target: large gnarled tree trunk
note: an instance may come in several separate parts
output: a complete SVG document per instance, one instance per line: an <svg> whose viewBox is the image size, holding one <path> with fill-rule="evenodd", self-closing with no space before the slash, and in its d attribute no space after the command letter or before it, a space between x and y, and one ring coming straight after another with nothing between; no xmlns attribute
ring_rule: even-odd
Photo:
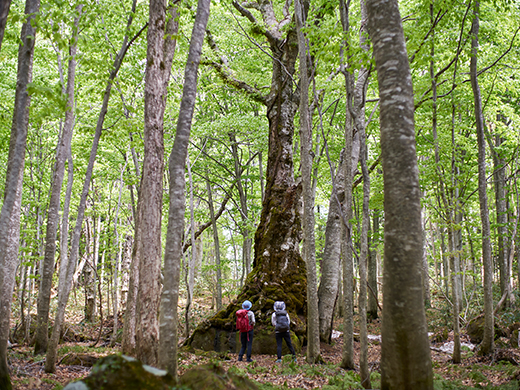
<svg viewBox="0 0 520 390"><path fill-rule="evenodd" d="M283 12L285 18L281 21L276 20L272 2L259 2L258 6L263 15L265 28L264 34L269 42L273 65L270 93L265 97L251 87L238 82L224 69L222 64L212 64L225 80L244 89L256 99L266 105L269 124L269 137L266 185L260 222L255 234L253 270L247 278L241 293L235 301L197 328L187 343L196 348L222 350L235 348L235 313L246 298L252 302L257 321L253 346L254 353L275 353L274 333L270 321L274 300L284 300L291 317L291 329L300 336L305 337L306 297L307 281L305 264L299 252L299 243L302 237L300 216L301 200L301 186L294 180L293 149L294 119L299 99L295 92L294 78L298 49L297 36L293 25L283 36L281 30L293 18L286 7ZM253 23L259 23L245 7L250 5L233 2L234 7ZM269 338L263 341L264 336Z"/></svg>

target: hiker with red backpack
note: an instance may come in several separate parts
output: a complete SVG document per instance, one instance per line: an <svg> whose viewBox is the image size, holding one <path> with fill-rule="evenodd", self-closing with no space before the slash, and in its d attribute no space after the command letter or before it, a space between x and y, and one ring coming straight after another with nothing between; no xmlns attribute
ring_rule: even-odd
<svg viewBox="0 0 520 390"><path fill-rule="evenodd" d="M247 349L246 358L247 356L247 362L252 362L251 355L252 350L253 334L253 330L255 323L255 318L254 313L250 310L253 304L247 300L242 303L242 309L238 310L236 313L237 318L236 323L236 327L239 332L240 330L241 348L238 357L238 361L242 361L244 353Z"/></svg>
<svg viewBox="0 0 520 390"><path fill-rule="evenodd" d="M275 311L272 315L272 325L275 326L275 334L277 346L277 358L276 362L281 364L282 350L282 343L284 339L290 351L293 356L293 360L296 361L296 355L295 350L292 344L290 334L290 319L289 315L286 310L286 304L282 301L276 301L274 304L274 309Z"/></svg>

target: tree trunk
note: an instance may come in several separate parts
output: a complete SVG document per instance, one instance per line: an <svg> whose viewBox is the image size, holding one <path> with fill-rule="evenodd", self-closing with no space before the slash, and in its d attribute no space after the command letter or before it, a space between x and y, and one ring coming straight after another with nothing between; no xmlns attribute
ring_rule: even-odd
<svg viewBox="0 0 520 390"><path fill-rule="evenodd" d="M242 222L241 232L243 237L242 254L242 261L246 276L248 275L251 270L251 256L252 240L250 237L248 208L247 203L247 196L242 183L242 175L243 169L240 165L238 150L238 146L235 134L233 133L229 133L229 137L231 142L232 151L234 162L234 167L236 179L236 183L240 201L240 211Z"/></svg>
<svg viewBox="0 0 520 390"><path fill-rule="evenodd" d="M378 291L377 278L378 274L377 259L377 247L379 239L379 210L373 210L373 218L371 239L368 262L368 282L369 290L367 316L370 319L378 319Z"/></svg>
<svg viewBox="0 0 520 390"><path fill-rule="evenodd" d="M17 86L16 90L12 125L3 202L0 217L0 388L8 390L12 389L7 361L7 344L9 336L11 307L15 278L15 274L18 263L18 256L20 229L20 213L26 144L28 131L30 99L27 89L28 84L32 81L32 69L36 28L32 26L31 21L39 11L40 5L40 0L27 0L25 9L26 21L22 27L18 58Z"/></svg>
<svg viewBox="0 0 520 390"><path fill-rule="evenodd" d="M210 10L210 0L199 0L194 24L190 41L190 46L184 76L184 83L174 144L169 158L170 202L164 264L164 286L161 298L161 306L159 322L160 328L160 335L159 364L177 379L177 331L178 327L177 306L179 295L180 267L182 252L182 233L184 229L185 197L185 170L192 120L195 104L197 88L198 69L202 51L202 47Z"/></svg>
<svg viewBox="0 0 520 390"><path fill-rule="evenodd" d="M51 337L46 356L45 365L45 372L51 373L55 373L59 342L61 331L61 326L64 320L66 306L71 287L77 257L68 257L68 224L73 181L73 167L70 141L66 146L66 150L68 161L68 178L63 210L62 223L60 231L60 246L61 256L58 291L58 305ZM79 7L79 13L81 16L81 4Z"/></svg>
<svg viewBox="0 0 520 390"><path fill-rule="evenodd" d="M222 277L219 239L218 228L216 221L213 203L212 189L210 184L209 177L209 171L206 171L206 185L208 197L208 202L210 213L210 217L212 225L213 234L213 238L215 258L216 280L216 294L215 298L217 311L222 308Z"/></svg>
<svg viewBox="0 0 520 390"><path fill-rule="evenodd" d="M195 264L197 256L197 252L198 248L195 241L195 223L194 216L193 185L193 181L189 156L187 154L186 165L189 178L190 188L190 226L191 242L193 243L191 246L191 253L186 265L186 283L187 297L185 313L185 338L189 337L190 333L191 307L193 300L193 295L195 280Z"/></svg>
<svg viewBox="0 0 520 390"><path fill-rule="evenodd" d="M331 343L334 308L338 299L340 269L341 235L341 212L340 207L344 200L345 195L344 186L345 169L344 156L342 154L335 177L333 179L333 188L329 203L327 221L325 231L325 241L320 269L321 271L321 277L318 292L318 296L319 300L318 304L320 328L320 338L322 342Z"/></svg>
<svg viewBox="0 0 520 390"><path fill-rule="evenodd" d="M48 336L48 324L51 293L54 269L56 246L56 239L58 226L61 192L64 176L65 164L69 151L73 133L74 123L74 104L75 83L77 40L79 18L75 19L75 29L71 38L71 45L69 48L69 57L67 79L67 85L63 92L67 95L68 99L63 130L59 138L57 148L57 153L51 187L51 192L47 217L47 226L45 242L45 252L40 275L40 283L37 304L37 321L35 335L35 343L34 352L36 355L45 353L47 350ZM60 74L63 74L63 69L59 60Z"/></svg>
<svg viewBox="0 0 520 390"><path fill-rule="evenodd" d="M135 272L131 274L130 290L137 289L135 299L135 318L130 317L128 311L124 319L129 322L124 328L124 351L135 352L137 357L146 364L153 365L158 364L158 351L159 327L157 319L160 295L161 239L161 227L162 211L164 155L163 124L167 90L173 57L175 51L177 26L174 9L171 5L159 0L151 0L149 7L149 21L147 33L147 60L145 80L144 151L143 171L139 190L132 267ZM135 329L135 336L129 332Z"/></svg>
<svg viewBox="0 0 520 390"><path fill-rule="evenodd" d="M381 389L433 389L433 377L422 289L422 231L420 193L414 129L414 101L412 83L401 20L397 1L381 2L377 0L367 0L368 26L374 50L380 97L380 122L382 161L384 180L385 239L384 260L381 378Z"/></svg>
<svg viewBox="0 0 520 390"><path fill-rule="evenodd" d="M315 236L314 229L315 223L314 210L314 197L312 181L312 128L309 109L308 96L309 82L308 71L308 42L302 31L306 24L303 8L309 8L309 3L302 4L301 0L295 0L295 17L299 52L300 94L300 154L302 178L303 208L303 254L306 265L307 273L307 361L311 365L321 360L320 348L318 302L317 285Z"/></svg>
<svg viewBox="0 0 520 390"><path fill-rule="evenodd" d="M470 62L470 76L474 99L474 106L478 146L478 161L479 183L478 188L479 192L480 212L482 227L482 255L484 271L484 304L485 320L483 340L481 344L480 351L484 355L492 353L494 349L494 327L492 286L493 278L493 270L490 237L490 229L489 214L487 200L486 165L485 141L484 126L480 89L477 76L477 71L479 20L479 1L477 0L475 5L474 14L474 18L472 24L472 54Z"/></svg>
<svg viewBox="0 0 520 390"><path fill-rule="evenodd" d="M8 16L11 3L11 0L2 0L0 3L0 50L3 39Z"/></svg>
<svg viewBox="0 0 520 390"><path fill-rule="evenodd" d="M354 287L354 279L352 241L350 220L352 216L352 181L353 173L350 167L354 152L353 147L353 142L354 132L350 107L352 106L352 94L347 93L347 102L345 126L345 185L344 183L345 192L344 201L342 205L342 234L343 240L341 240L343 259L343 291L344 313L344 343L341 367L345 369L355 369L354 358L353 329L354 299L353 295ZM340 0L340 13L343 30L345 37L349 32L349 9L344 0ZM345 83L346 91L352 91L352 75L345 68L346 59L341 60L342 72L345 78ZM348 42L342 42L342 50L346 50L348 46Z"/></svg>
<svg viewBox="0 0 520 390"><path fill-rule="evenodd" d="M504 158L496 148L500 147L504 140L500 135L496 135L496 146L492 149L494 168L493 176L494 176L495 201L496 209L497 235L498 254L497 258L500 274L500 286L501 296L507 292L506 299L504 306L507 307L510 305L509 289L510 279L508 256L509 245L508 244L508 229L507 225L508 221L507 206L506 183L506 162Z"/></svg>

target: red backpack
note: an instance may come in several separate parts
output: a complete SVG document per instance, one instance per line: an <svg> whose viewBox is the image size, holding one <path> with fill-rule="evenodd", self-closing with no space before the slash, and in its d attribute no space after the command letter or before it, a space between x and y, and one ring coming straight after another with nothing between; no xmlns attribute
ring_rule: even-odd
<svg viewBox="0 0 520 390"><path fill-rule="evenodd" d="M236 312L237 319L236 322L236 328L241 332L247 332L253 329L252 325L250 325L248 315L248 310L242 309L241 309Z"/></svg>

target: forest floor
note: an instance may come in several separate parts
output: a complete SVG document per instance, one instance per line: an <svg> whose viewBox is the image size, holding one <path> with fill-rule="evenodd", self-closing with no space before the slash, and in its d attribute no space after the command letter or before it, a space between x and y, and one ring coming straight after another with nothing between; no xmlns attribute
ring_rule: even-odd
<svg viewBox="0 0 520 390"><path fill-rule="evenodd" d="M312 389L325 388L332 390L360 389L358 371L346 371L338 367L342 358L343 338L340 331L335 333L332 345L322 344L320 349L325 364L309 365L305 363L305 349L298 355L296 364L288 355L281 363L275 363L276 356L266 355L253 355L253 363L237 362L237 354L195 353L182 352L179 369L181 375L191 367L218 360L225 369L248 377L258 383L261 390L276 389ZM505 343L496 342L499 347L492 356L480 357L468 347L463 347L463 359L461 364L452 364L451 354L441 350L453 339L448 333L448 338L438 343L431 341L431 353L435 379L435 389L487 389L518 390L520 386L520 349L505 348ZM61 345L59 353L61 364L57 365L56 374L48 374L44 372L44 357L34 357L30 347L23 345L15 345L8 353L15 390L59 390L69 382L83 378L89 374L90 368L81 363L72 365L64 365L64 357L82 353L99 357L118 352L117 346L113 348L106 346L90 347L94 342L69 342ZM379 366L381 350L377 337L369 343L369 353L368 357L373 390L379 388L380 383ZM380 335L380 321L369 323L369 334L375 336ZM358 362L359 350L359 343L355 342L355 361ZM97 339L97 330L92 326L92 340ZM86 327L81 324L81 329L77 329L76 333L80 331L86 336ZM469 343L463 334L462 340ZM108 328L104 334L110 334Z"/></svg>

